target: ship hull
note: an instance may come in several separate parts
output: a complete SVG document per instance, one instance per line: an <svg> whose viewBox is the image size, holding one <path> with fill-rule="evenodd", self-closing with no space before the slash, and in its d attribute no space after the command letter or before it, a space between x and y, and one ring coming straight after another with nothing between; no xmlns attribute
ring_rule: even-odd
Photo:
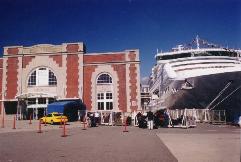
<svg viewBox="0 0 241 162"><path fill-rule="evenodd" d="M171 109L195 108L202 109L207 107L224 88L231 80L232 82L228 87L216 101L211 104L209 108L214 108L214 110L226 110L227 120L230 121L234 120L237 116L241 115L241 88L237 89L241 84L241 71L235 72L216 74L209 75L190 78L187 78L188 83L193 84L193 87L189 89L185 89L181 88L184 83L184 81L173 80L169 82L169 87L174 87L174 89L179 89L176 91L170 91L162 95L161 96L162 103L161 106ZM230 95L229 97L226 96ZM226 99L223 98L227 97ZM224 102L219 102L222 101Z"/></svg>

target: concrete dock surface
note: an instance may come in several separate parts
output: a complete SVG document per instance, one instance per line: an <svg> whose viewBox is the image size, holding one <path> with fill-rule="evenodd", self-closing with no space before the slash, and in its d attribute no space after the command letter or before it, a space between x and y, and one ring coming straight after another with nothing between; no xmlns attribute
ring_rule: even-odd
<svg viewBox="0 0 241 162"><path fill-rule="evenodd" d="M87 128L87 130L82 130L83 126L80 122L73 122L66 126L66 131L67 137L61 137L63 130L59 125L52 125L42 126L43 133L37 133L38 121L32 121L32 125L27 121L17 121L16 129L12 129L12 120L10 117L5 123L5 128L0 128L0 162L8 162L57 161L77 161L90 162L95 161L100 162L109 161L152 162L172 162L176 161L187 162L210 162L220 162L224 161L235 162L240 162L240 128L227 125L212 125L200 123L196 128L183 129L179 128L161 128L152 130L142 129L135 127L127 127L128 132L124 134L122 126L102 126L91 128Z"/></svg>

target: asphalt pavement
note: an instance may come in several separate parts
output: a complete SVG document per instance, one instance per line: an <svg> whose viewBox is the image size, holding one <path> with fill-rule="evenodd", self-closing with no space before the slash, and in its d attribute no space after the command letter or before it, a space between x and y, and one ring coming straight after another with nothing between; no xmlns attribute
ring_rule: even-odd
<svg viewBox="0 0 241 162"><path fill-rule="evenodd" d="M58 162L74 162L78 161L85 162L110 162L115 161L140 162L172 162L176 161L187 162L219 162L223 161L236 162L240 162L240 128L227 125L214 125L199 123L196 128L183 129L179 128L161 128L153 130L141 129L137 127L127 127L128 132L123 132L124 128L121 126L102 126L91 128L87 128L87 130L82 130L83 126L80 122L69 123L66 127L66 131L67 137L61 137L63 134L63 128L59 128L59 125L50 125L44 126L42 123L42 129L43 133L37 133L38 129L38 121L32 121L32 125L27 121L17 121L16 125L16 129L12 129L13 125L12 117L8 117L5 123L5 128L0 128L0 162Z"/></svg>
<svg viewBox="0 0 241 162"><path fill-rule="evenodd" d="M128 128L129 132L124 133L122 126L99 126L101 127L89 128L86 130L82 130L82 128L67 128L67 137L61 137L62 130L46 130L42 133L37 133L34 131L0 133L0 162L31 162L42 161L46 162L59 161L70 162L74 161L89 162L95 161L100 162L113 162L111 161L120 162L126 161L129 162L138 162L142 161L151 162L175 162L177 160L172 154L161 140L157 136L155 132L132 127Z"/></svg>

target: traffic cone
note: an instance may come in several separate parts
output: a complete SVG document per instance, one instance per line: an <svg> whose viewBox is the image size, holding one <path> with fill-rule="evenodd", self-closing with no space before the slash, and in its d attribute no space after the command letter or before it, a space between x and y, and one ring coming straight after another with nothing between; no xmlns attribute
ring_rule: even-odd
<svg viewBox="0 0 241 162"><path fill-rule="evenodd" d="M16 129L16 118L14 114L13 125L13 129Z"/></svg>
<svg viewBox="0 0 241 162"><path fill-rule="evenodd" d="M39 120L39 128L37 132L38 133L43 133L41 129L41 120Z"/></svg>
<svg viewBox="0 0 241 162"><path fill-rule="evenodd" d="M2 115L2 128L6 127L5 126L4 120L6 119L4 119L5 113L3 108Z"/></svg>
<svg viewBox="0 0 241 162"><path fill-rule="evenodd" d="M87 130L86 127L86 116L84 119L84 123L82 124L84 124L82 130Z"/></svg>
<svg viewBox="0 0 241 162"><path fill-rule="evenodd" d="M47 123L46 118L46 117L45 115L44 122L44 126L47 126L46 121Z"/></svg>
<svg viewBox="0 0 241 162"><path fill-rule="evenodd" d="M31 122L32 118L32 114L30 114L30 117L29 124L32 124L32 120Z"/></svg>
<svg viewBox="0 0 241 162"><path fill-rule="evenodd" d="M127 129L127 117L124 124L124 128L123 132L129 132Z"/></svg>
<svg viewBox="0 0 241 162"><path fill-rule="evenodd" d="M61 137L67 137L66 132L65 124L66 126L65 122L65 118L64 120L63 129L63 133Z"/></svg>

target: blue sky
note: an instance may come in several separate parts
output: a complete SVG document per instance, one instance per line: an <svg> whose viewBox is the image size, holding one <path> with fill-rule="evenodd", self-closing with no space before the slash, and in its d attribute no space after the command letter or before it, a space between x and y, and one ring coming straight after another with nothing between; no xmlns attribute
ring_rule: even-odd
<svg viewBox="0 0 241 162"><path fill-rule="evenodd" d="M85 43L87 47L87 52L99 52L122 51L126 49L140 49L141 69L141 78L149 75L151 71L151 67L155 64L154 56L156 53L157 48L163 51L167 51L178 44L191 42L197 35L211 42L225 46L236 48L241 48L240 39L241 22L240 16L241 12L241 1L237 0L0 0L0 42L1 54L4 46L19 45L29 46L42 43L51 44L60 44L64 42L76 42L80 41Z"/></svg>

